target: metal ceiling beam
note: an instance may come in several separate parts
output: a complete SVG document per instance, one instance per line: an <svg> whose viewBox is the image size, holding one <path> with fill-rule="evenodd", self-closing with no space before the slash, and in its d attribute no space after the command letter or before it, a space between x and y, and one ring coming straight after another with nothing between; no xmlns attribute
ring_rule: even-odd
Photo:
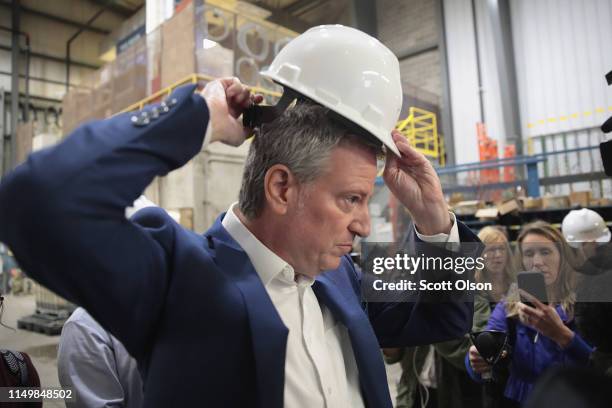
<svg viewBox="0 0 612 408"><path fill-rule="evenodd" d="M61 103L62 101L61 99L46 97L47 96L30 95L30 98L36 100L47 102L56 103ZM7 91L4 92L4 97L6 101L12 101L11 96L11 92ZM25 94L20 92L19 97L20 98L25 98Z"/></svg>
<svg viewBox="0 0 612 408"><path fill-rule="evenodd" d="M102 14L106 11L110 4L110 0L107 0L106 5L104 6L89 19L85 24L86 27L80 29L70 37L66 43L66 92L70 91L69 90L70 79L71 55L71 45L74 40L89 26Z"/></svg>
<svg viewBox="0 0 612 408"><path fill-rule="evenodd" d="M301 8L296 12L292 12L293 16L300 17L326 4L328 0L312 0L305 6Z"/></svg>
<svg viewBox="0 0 612 408"><path fill-rule="evenodd" d="M44 59L60 63L65 65L65 57L60 57L42 53L32 52L29 54L33 57ZM103 65L96 65L80 61L76 61L72 60L71 64L73 65L91 69L98 69ZM12 49L10 46L0 45L0 50L11 51Z"/></svg>
<svg viewBox="0 0 612 408"><path fill-rule="evenodd" d="M312 25L301 19L284 10L271 7L263 3L255 2L256 6L265 10L271 13L266 19L266 20L271 22L282 26L297 32L301 33L305 31L312 26Z"/></svg>
<svg viewBox="0 0 612 408"><path fill-rule="evenodd" d="M82 23L59 16L52 14L47 13L32 9L21 5L20 8L20 12L36 16L71 26L89 31L98 34L106 35L110 34L110 30L108 30L91 26L89 27ZM0 6L4 6L6 8L11 8L11 4L3 1L0 2Z"/></svg>
<svg viewBox="0 0 612 408"><path fill-rule="evenodd" d="M293 14L296 12L312 3L318 1L316 0L298 0L282 8L281 10L288 13Z"/></svg>
<svg viewBox="0 0 612 408"><path fill-rule="evenodd" d="M397 50L393 50L400 61L417 56L421 54L437 50L439 47L439 42L436 40L432 41L418 45Z"/></svg>
<svg viewBox="0 0 612 408"><path fill-rule="evenodd" d="M27 77L23 74L19 74L19 77L24 79L29 78L31 81L40 82L59 85L65 86L65 81L54 80L52 79L34 76L31 76ZM11 72L7 71L0 70L0 75L9 76L13 75L12 74ZM71 84L71 86L78 86L75 84Z"/></svg>
<svg viewBox="0 0 612 408"><path fill-rule="evenodd" d="M144 2L138 7L134 9L129 8L115 2L116 1L111 1L108 5L108 10L120 16L125 19L130 17L141 8L144 4ZM106 6L109 2L105 0L88 0L92 3L98 7L102 6Z"/></svg>

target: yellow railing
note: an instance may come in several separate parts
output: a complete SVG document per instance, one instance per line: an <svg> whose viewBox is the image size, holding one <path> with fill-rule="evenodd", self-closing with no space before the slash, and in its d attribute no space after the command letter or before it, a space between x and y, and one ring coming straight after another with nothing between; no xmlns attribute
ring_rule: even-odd
<svg viewBox="0 0 612 408"><path fill-rule="evenodd" d="M444 144L443 139L437 130L437 121L434 113L415 107L411 107L407 118L397 123L396 129L406 136L410 143L415 149L431 159L437 160L440 166L445 166ZM165 96L169 96L175 88L188 83L208 82L216 78L203 74L192 74L123 109L120 113L143 109L145 105L152 103ZM278 98L282 95L278 92L260 87L249 87L252 92L269 97Z"/></svg>
<svg viewBox="0 0 612 408"><path fill-rule="evenodd" d="M396 128L406 137L413 148L430 158L438 161L439 165L445 166L444 143L437 130L437 119L434 113L413 106L409 110L409 115L405 119L398 122Z"/></svg>
<svg viewBox="0 0 612 408"><path fill-rule="evenodd" d="M152 103L165 96L169 96L175 88L188 83L208 82L214 80L215 78L211 76L203 74L192 74L166 87L139 101L130 105L118 113L127 112L137 110L142 110L145 105ZM266 96L278 98L282 95L278 92L259 87L250 86L249 88L252 92Z"/></svg>

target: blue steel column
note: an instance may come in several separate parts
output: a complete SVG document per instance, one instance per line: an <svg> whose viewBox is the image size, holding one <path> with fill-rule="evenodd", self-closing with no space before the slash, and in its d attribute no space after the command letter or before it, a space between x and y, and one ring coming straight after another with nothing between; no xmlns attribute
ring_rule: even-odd
<svg viewBox="0 0 612 408"><path fill-rule="evenodd" d="M527 192L528 196L533 197L540 197L540 189L538 169L538 162L531 162L527 164Z"/></svg>

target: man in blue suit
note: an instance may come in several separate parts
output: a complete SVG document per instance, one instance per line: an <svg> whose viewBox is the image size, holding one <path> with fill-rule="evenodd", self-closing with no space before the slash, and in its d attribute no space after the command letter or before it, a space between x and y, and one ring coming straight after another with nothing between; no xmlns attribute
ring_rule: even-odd
<svg viewBox="0 0 612 408"><path fill-rule="evenodd" d="M412 149L400 134L389 135L401 107L398 62L382 44L355 30L334 26L304 33L310 45L319 36L339 39L334 57L350 59L352 46L376 54L360 62L351 60L342 75L360 63L375 66L363 68L347 85L352 89L363 86L358 98L332 87L344 86L338 78L317 90L307 87L309 72L317 68L296 62L277 65L278 83L293 81L300 96L294 106L276 114L275 121L259 117L258 131L250 149L239 200L202 235L183 229L160 208L142 209L128 222L123 211L155 177L180 167L201 150L203 143L241 144L248 132L237 119L246 108L261 101L235 79L216 80L207 84L202 93L194 93L194 86L179 87L164 103L149 107L137 114L121 114L107 120L84 124L58 146L36 153L4 179L0 187L0 239L9 245L25 271L44 285L89 311L98 322L120 340L138 362L145 384L145 407L392 407L380 348L417 345L460 337L471 328L472 306L462 302L365 303L360 296L361 277L348 256L353 239L370 233L368 206L377 172L376 157L384 143L387 155L384 178L389 188L414 217L416 239L431 241L477 241L474 235L448 212L436 173L426 159ZM356 36L363 41L346 41L346 37ZM348 109L365 102L361 109Z"/></svg>

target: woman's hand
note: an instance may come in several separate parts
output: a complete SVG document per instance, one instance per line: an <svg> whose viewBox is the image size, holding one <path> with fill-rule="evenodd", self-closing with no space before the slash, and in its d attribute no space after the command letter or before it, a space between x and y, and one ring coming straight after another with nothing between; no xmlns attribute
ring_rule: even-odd
<svg viewBox="0 0 612 408"><path fill-rule="evenodd" d="M491 371L491 366L483 359L474 345L472 345L468 352L468 357L471 365L474 371L479 374L482 374L486 372Z"/></svg>
<svg viewBox="0 0 612 408"><path fill-rule="evenodd" d="M531 307L523 303L519 302L518 307L519 318L523 324L532 328L543 335L553 340L562 348L566 348L574 337L574 332L565 325L556 311L552 306L546 305L541 302L536 298L527 292L520 290L522 296L532 303L535 307Z"/></svg>

